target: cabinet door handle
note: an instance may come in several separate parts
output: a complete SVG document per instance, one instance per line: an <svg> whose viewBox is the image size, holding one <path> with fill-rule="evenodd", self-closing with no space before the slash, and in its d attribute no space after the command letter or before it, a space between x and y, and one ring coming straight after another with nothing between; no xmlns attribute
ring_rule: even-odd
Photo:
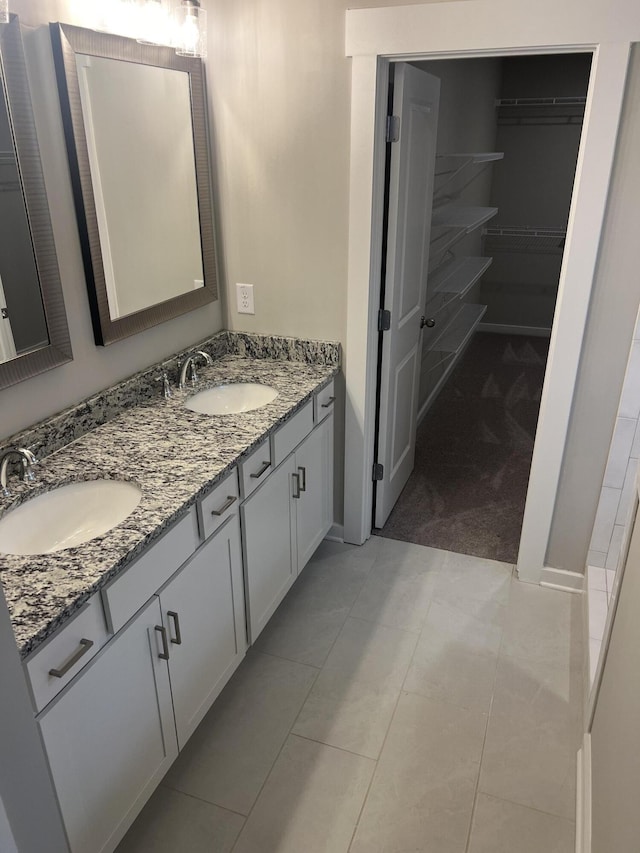
<svg viewBox="0 0 640 853"><path fill-rule="evenodd" d="M171 643L178 645L182 644L181 630L180 627L179 616L177 612L173 611L167 611L167 616L173 620L174 627L175 639L172 636L170 639Z"/></svg>
<svg viewBox="0 0 640 853"><path fill-rule="evenodd" d="M237 496L228 496L224 504L217 510L211 510L211 515L216 516L220 516L237 500Z"/></svg>
<svg viewBox="0 0 640 853"><path fill-rule="evenodd" d="M300 486L300 478L298 474L294 473L291 475L294 482L294 489L292 497L295 499L299 499L301 495Z"/></svg>
<svg viewBox="0 0 640 853"><path fill-rule="evenodd" d="M321 404L322 409L323 408L328 408L333 405L336 399L336 397L334 396L330 396L327 401L327 402Z"/></svg>
<svg viewBox="0 0 640 853"><path fill-rule="evenodd" d="M306 492L306 467L299 466L297 471L301 472L301 483L299 487L300 492Z"/></svg>
<svg viewBox="0 0 640 853"><path fill-rule="evenodd" d="M271 461L264 461L259 469L255 473L251 473L249 478L257 479L261 477L271 466Z"/></svg>
<svg viewBox="0 0 640 853"><path fill-rule="evenodd" d="M163 652L158 654L158 657L163 660L169 660L169 648L167 636L167 632L164 626L159 626L155 625L155 631L160 633L162 638Z"/></svg>
<svg viewBox="0 0 640 853"><path fill-rule="evenodd" d="M88 639L82 638L80 641L80 648L59 668L53 668L49 670L49 675L58 678L64 677L69 671L91 648L94 644L94 642Z"/></svg>

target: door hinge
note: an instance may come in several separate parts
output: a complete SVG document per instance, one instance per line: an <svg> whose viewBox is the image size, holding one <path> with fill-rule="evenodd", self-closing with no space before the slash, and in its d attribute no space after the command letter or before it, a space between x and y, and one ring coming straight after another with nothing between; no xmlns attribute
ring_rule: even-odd
<svg viewBox="0 0 640 853"><path fill-rule="evenodd" d="M386 121L386 142L397 142L400 138L400 116L388 115Z"/></svg>
<svg viewBox="0 0 640 853"><path fill-rule="evenodd" d="M8 319L9 315L8 313L8 309L6 307L2 307L0 310L0 314L2 319Z"/></svg>
<svg viewBox="0 0 640 853"><path fill-rule="evenodd" d="M384 474L384 468L383 464L379 463L373 463L373 481L382 481Z"/></svg>
<svg viewBox="0 0 640 853"><path fill-rule="evenodd" d="M388 331L391 327L391 311L384 309L380 309L378 316L378 331Z"/></svg>

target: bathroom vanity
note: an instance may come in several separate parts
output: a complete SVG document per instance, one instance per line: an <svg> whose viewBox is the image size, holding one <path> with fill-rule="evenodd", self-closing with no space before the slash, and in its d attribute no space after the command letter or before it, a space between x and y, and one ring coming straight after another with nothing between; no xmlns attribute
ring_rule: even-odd
<svg viewBox="0 0 640 853"><path fill-rule="evenodd" d="M124 521L104 535L73 548L29 557L1 555L1 576L50 769L72 853L113 850L243 658L333 523L333 411L339 354L317 362L275 358L272 346L266 359L236 352L224 354L201 372L198 388L176 392L166 400L159 387L154 397L128 409L45 458L38 468L36 485L18 484L19 499L74 479L132 479L143 492L139 505ZM257 410L227 415L206 415L191 411L184 403L198 390L225 382L252 381L277 389L277 399Z"/></svg>

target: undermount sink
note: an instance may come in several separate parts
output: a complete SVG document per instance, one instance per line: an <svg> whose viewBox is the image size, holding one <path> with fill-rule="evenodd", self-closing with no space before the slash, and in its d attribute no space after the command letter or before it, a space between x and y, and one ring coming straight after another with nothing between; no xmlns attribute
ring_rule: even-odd
<svg viewBox="0 0 640 853"><path fill-rule="evenodd" d="M263 384L238 382L218 385L199 392L190 397L184 405L189 409L196 412L210 415L233 414L252 411L262 407L275 400L278 395L278 391L272 387Z"/></svg>
<svg viewBox="0 0 640 853"><path fill-rule="evenodd" d="M107 532L129 516L139 504L142 494L141 489L134 483L127 481L102 479L69 483L29 499L0 519L0 553L15 555L31 555L51 553L83 544Z"/></svg>

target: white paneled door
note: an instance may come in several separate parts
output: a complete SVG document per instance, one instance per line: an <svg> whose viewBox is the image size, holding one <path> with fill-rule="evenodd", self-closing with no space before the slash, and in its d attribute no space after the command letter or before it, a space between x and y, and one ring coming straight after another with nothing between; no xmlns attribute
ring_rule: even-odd
<svg viewBox="0 0 640 853"><path fill-rule="evenodd" d="M399 117L399 139L392 144L390 166L389 211L384 307L390 312L390 329L383 334L377 461L383 465L383 477L376 484L375 526L383 527L414 466L416 425L421 354L421 319L425 302L431 220L440 80L403 62L395 65L393 116Z"/></svg>

